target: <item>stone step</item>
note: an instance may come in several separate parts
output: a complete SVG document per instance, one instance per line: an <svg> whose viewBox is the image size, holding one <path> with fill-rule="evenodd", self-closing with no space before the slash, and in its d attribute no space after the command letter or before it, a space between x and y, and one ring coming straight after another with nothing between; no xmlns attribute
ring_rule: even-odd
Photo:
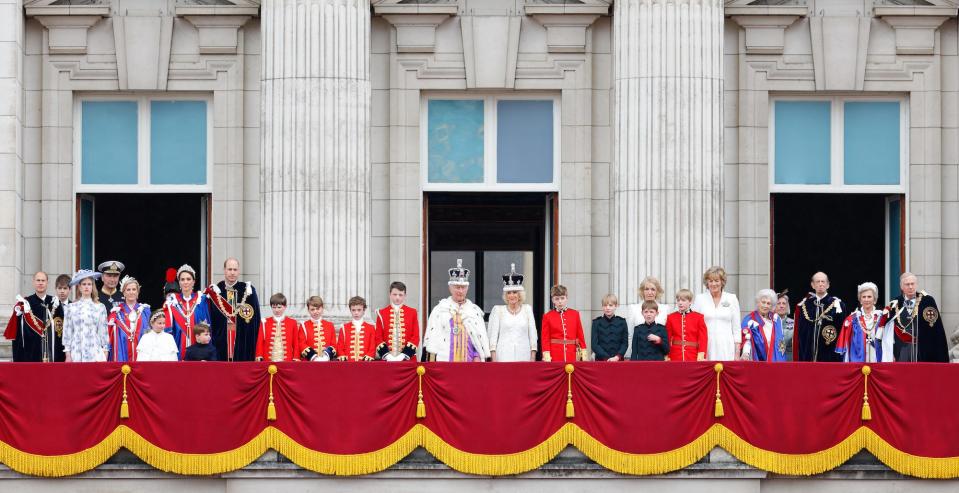
<svg viewBox="0 0 959 493"><path fill-rule="evenodd" d="M3 338L0 342L0 361L12 361L12 342Z"/></svg>

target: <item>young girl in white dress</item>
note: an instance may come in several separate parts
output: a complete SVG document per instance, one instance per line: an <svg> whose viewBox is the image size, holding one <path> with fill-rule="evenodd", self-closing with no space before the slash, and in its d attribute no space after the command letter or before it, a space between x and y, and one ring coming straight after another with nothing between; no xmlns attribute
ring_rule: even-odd
<svg viewBox="0 0 959 493"><path fill-rule="evenodd" d="M78 286L77 300L66 306L63 331L63 342L67 362L93 362L106 361L109 348L109 338L107 330L107 311L104 305L100 303L95 293L95 287L94 280L100 277L100 273L85 269L81 269L72 276L70 286Z"/></svg>

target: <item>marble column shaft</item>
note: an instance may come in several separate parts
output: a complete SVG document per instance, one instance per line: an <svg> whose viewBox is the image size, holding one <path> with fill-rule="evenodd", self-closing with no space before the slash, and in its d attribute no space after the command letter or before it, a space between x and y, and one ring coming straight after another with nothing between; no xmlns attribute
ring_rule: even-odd
<svg viewBox="0 0 959 493"><path fill-rule="evenodd" d="M614 160L612 178L612 286L624 304L637 303L639 282L647 275L659 277L666 291L665 300L672 303L674 292L681 288L702 289L701 275L708 266L722 263L723 179L722 147L723 117L723 4L721 0L616 0L613 14L615 115Z"/></svg>
<svg viewBox="0 0 959 493"><path fill-rule="evenodd" d="M320 294L325 300L327 317L345 319L349 312L347 301L353 295L368 297L370 285L371 219L371 175L369 139L371 89L370 70L370 8L367 0L265 0L261 7L262 43L262 150L261 192L262 196L262 304L267 304L271 292L283 292L289 300L291 315L304 314L307 297Z"/></svg>

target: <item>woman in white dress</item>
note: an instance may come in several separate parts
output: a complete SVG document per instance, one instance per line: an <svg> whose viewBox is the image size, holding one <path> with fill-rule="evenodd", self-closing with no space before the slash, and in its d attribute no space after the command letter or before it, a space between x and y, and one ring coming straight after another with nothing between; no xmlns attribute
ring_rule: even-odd
<svg viewBox="0 0 959 493"><path fill-rule="evenodd" d="M640 299L639 303L619 305L616 314L626 319L628 332L628 345L627 354L632 354L632 340L635 327L644 323L644 318L642 315L642 306L643 302L648 301L656 302L658 306L658 312L655 319L656 323L665 326L666 319L673 309L671 305L657 301L663 296L664 290L660 281L656 277L650 276L646 276L641 282L638 289Z"/></svg>
<svg viewBox="0 0 959 493"><path fill-rule="evenodd" d="M106 361L109 350L109 338L107 330L107 312L105 306L100 302L95 294L94 280L100 277L100 273L85 269L81 269L72 276L70 286L78 286L77 300L66 306L63 333L63 342L67 362L89 362Z"/></svg>
<svg viewBox="0 0 959 493"><path fill-rule="evenodd" d="M515 264L511 264L511 272L503 276L503 299L506 305L498 305L494 307L490 315L488 327L492 362L535 361L537 345L537 331L531 306L525 303L525 291L523 287L523 275L515 273Z"/></svg>
<svg viewBox="0 0 959 493"><path fill-rule="evenodd" d="M724 291L726 280L726 271L721 267L715 266L709 268L703 275L703 283L708 291L696 295L691 308L704 316L708 331L708 343L706 359L714 361L728 361L735 360L740 353L742 341L742 334L740 324L740 305L736 295Z"/></svg>

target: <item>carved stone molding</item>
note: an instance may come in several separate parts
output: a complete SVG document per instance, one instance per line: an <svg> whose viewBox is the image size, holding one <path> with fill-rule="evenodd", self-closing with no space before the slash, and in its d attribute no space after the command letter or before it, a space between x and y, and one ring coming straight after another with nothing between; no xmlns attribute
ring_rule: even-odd
<svg viewBox="0 0 959 493"><path fill-rule="evenodd" d="M797 20L802 15L736 15L731 18L745 30L746 54L782 54L784 50L785 30Z"/></svg>
<svg viewBox="0 0 959 493"><path fill-rule="evenodd" d="M238 45L238 30L252 17L235 15L186 15L185 18L198 29L198 41L200 54L236 54Z"/></svg>
<svg viewBox="0 0 959 493"><path fill-rule="evenodd" d="M895 29L896 51L898 55L926 55L934 53L937 30L950 16L916 16L894 15L885 15L880 18Z"/></svg>
<svg viewBox="0 0 959 493"><path fill-rule="evenodd" d="M99 15L38 15L34 17L48 30L49 54L87 54L87 34L89 29L103 18Z"/></svg>
<svg viewBox="0 0 959 493"><path fill-rule="evenodd" d="M449 18L450 14L441 13L435 14L417 14L413 15L405 14L387 14L382 16L386 21L393 25L396 31L396 39L397 51L401 53L431 53L435 51L436 43L435 32L437 27Z"/></svg>
<svg viewBox="0 0 959 493"><path fill-rule="evenodd" d="M461 23L467 88L514 88L521 23L521 18L514 16L461 16Z"/></svg>
<svg viewBox="0 0 959 493"><path fill-rule="evenodd" d="M532 18L547 29L547 48L550 53L585 53L588 39L587 30L600 16L599 14L533 14Z"/></svg>

